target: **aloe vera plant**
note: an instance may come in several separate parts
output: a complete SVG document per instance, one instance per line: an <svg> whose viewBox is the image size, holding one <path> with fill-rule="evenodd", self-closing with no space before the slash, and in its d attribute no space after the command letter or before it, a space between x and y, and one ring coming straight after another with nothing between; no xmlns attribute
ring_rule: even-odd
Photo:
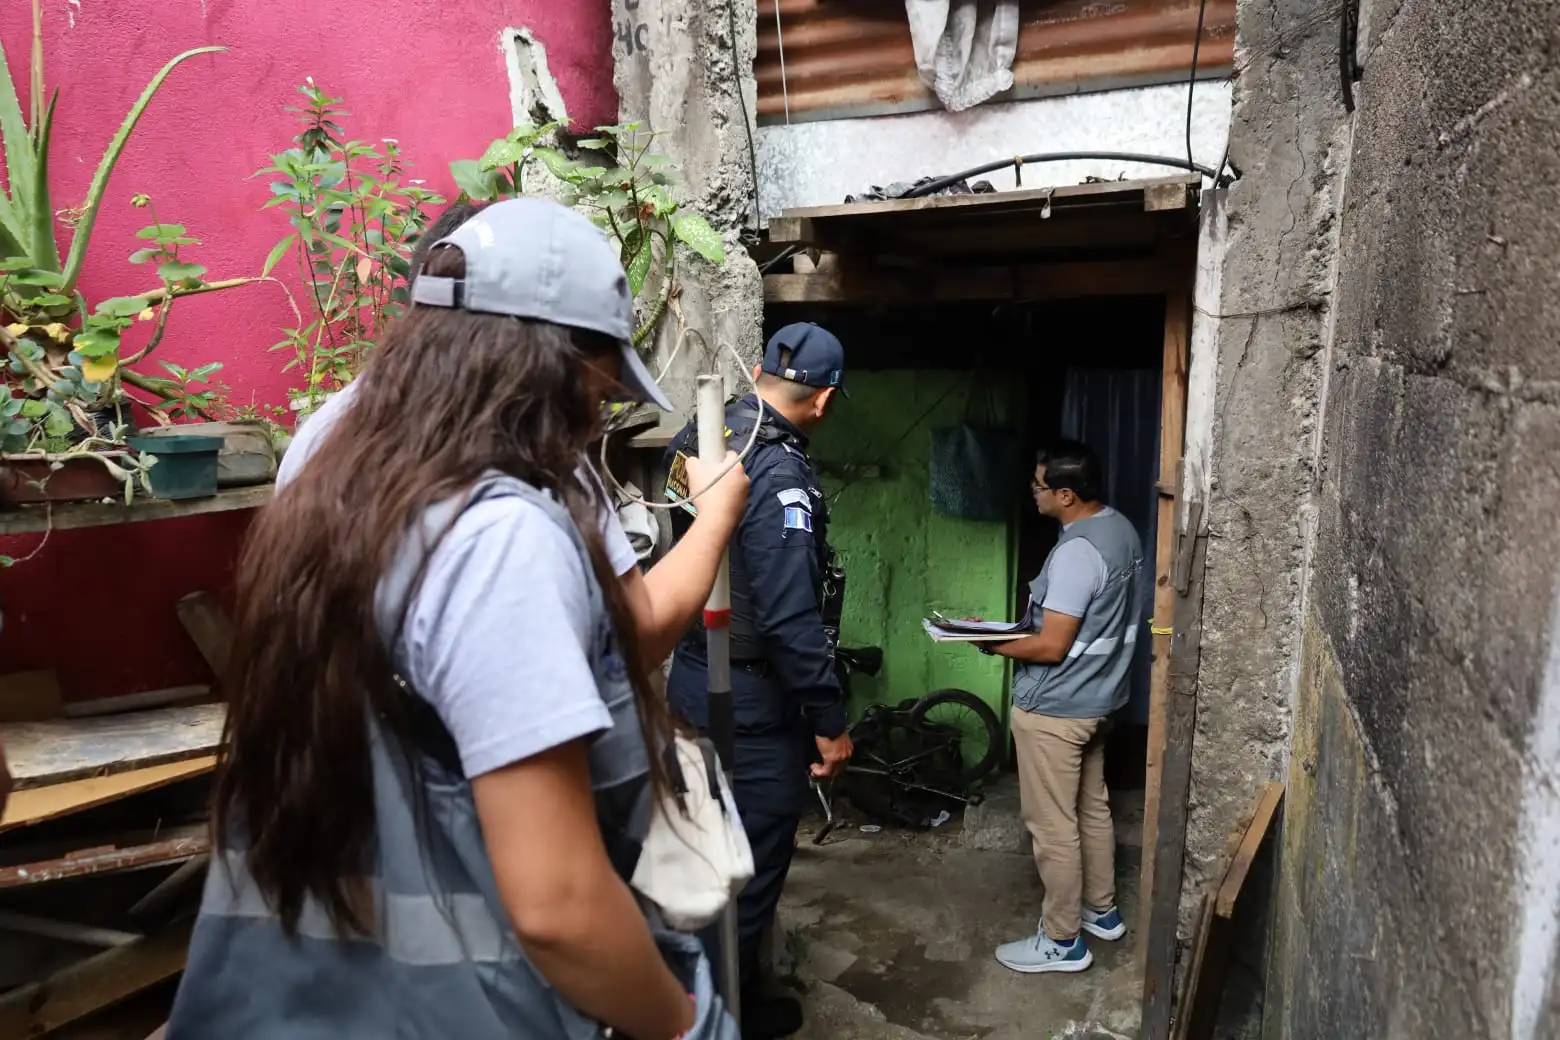
<svg viewBox="0 0 1560 1040"><path fill-rule="evenodd" d="M41 57L41 14L38 0L34 4L34 43L31 73L31 125L25 120L4 48L0 45L0 142L4 149L9 190L0 189L0 256L30 258L33 270L59 277L44 282L56 295L72 297L83 267L95 222L112 172L142 115L169 75L180 64L197 55L224 52L225 47L209 46L188 50L171 59L147 84L112 138L96 170L82 204L63 259L56 241L55 210L48 180L50 135L58 90L46 95ZM15 315L27 309L14 290L3 303ZM59 314L59 304L49 309Z"/></svg>
<svg viewBox="0 0 1560 1040"><path fill-rule="evenodd" d="M57 214L49 180L50 152L57 93L46 90L43 71L41 1L34 0L28 113L24 115L10 61L0 45L0 138L7 178L0 192L0 355L6 361L0 405L0 453L76 454L119 443L125 431L120 408L126 384L166 397L172 381L136 374L123 366L142 359L161 341L171 303L178 297L253 282L253 277L207 283L204 268L179 255L181 247L198 243L181 225L156 223L138 234L148 245L130 257L132 264L154 261L159 284L140 295L101 301L91 310L78 284L111 174L149 104L175 68L195 56L227 50L216 45L192 49L175 56L152 77L111 138L79 207ZM121 336L139 320L152 324L150 334L131 357L121 357ZM107 425L99 416L112 408L119 421ZM137 193L132 205L145 208L151 200Z"/></svg>

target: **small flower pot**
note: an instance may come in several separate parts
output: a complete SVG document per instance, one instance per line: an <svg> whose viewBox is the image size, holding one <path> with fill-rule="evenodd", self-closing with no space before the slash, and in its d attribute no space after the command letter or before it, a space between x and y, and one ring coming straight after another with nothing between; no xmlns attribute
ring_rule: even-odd
<svg viewBox="0 0 1560 1040"><path fill-rule="evenodd" d="M53 459L40 455L0 456L0 501L7 505L49 502L92 501L123 496L123 486L97 458L78 456L65 459ZM104 457L122 465L124 461L124 452L105 452Z"/></svg>
<svg viewBox="0 0 1560 1040"><path fill-rule="evenodd" d="M270 433L262 423L241 421L189 423L155 430L142 430L139 435L151 438L163 438L174 436L216 437L222 440L218 461L218 484L219 488L252 486L274 481L277 471L277 454Z"/></svg>
<svg viewBox="0 0 1560 1040"><path fill-rule="evenodd" d="M163 499L187 499L214 496L218 490L218 463L223 441L221 437L186 435L171 427L169 433L147 434L129 438L129 445L142 454L155 457L156 463L150 467L143 477L147 490L153 497Z"/></svg>

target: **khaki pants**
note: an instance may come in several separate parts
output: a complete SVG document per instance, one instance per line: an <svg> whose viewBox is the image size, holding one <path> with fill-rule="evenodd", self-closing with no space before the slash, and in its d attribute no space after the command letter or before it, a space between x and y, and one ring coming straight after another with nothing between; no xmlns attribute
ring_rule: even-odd
<svg viewBox="0 0 1560 1040"><path fill-rule="evenodd" d="M1102 911L1114 906L1114 833L1104 775L1104 739L1109 727L1109 719L1072 719L1035 714L1015 708L1011 715L1020 781L1022 816L1033 841L1034 858L1045 890L1041 918L1047 935L1055 941L1068 941L1080 934L1080 904Z"/></svg>

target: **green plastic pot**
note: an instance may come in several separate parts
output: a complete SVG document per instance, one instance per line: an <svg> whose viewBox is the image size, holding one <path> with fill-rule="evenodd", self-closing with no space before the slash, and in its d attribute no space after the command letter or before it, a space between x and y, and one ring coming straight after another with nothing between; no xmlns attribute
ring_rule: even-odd
<svg viewBox="0 0 1560 1040"><path fill-rule="evenodd" d="M186 435L172 433L164 435L145 435L128 438L129 445L139 452L156 457L156 462L145 475L147 489L153 497L163 499L185 499L214 496L218 490L218 458L223 442L222 437Z"/></svg>

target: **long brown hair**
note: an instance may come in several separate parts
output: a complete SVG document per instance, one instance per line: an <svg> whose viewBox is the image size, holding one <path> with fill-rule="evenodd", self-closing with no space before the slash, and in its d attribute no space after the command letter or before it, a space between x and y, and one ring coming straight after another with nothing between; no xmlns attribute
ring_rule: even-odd
<svg viewBox="0 0 1560 1040"><path fill-rule="evenodd" d="M291 933L309 896L319 901L340 934L368 934L373 926L360 895L376 832L368 718L377 711L395 730L407 723L392 688L394 664L376 620L375 593L405 535L431 504L463 494L487 471L499 470L553 493L567 507L585 541L633 685L655 788L666 789L659 744L672 728L665 705L650 692L629 611L604 549L599 520L604 504L598 484L581 476L582 450L600 422L601 402L588 391L584 363L620 348L606 337L540 322L416 305L392 329L317 454L255 520L238 567L235 633L224 685L229 705L224 762L215 786L213 823L217 840L242 837L250 875ZM438 248L427 258L427 273L461 279L465 262L456 248Z"/></svg>

